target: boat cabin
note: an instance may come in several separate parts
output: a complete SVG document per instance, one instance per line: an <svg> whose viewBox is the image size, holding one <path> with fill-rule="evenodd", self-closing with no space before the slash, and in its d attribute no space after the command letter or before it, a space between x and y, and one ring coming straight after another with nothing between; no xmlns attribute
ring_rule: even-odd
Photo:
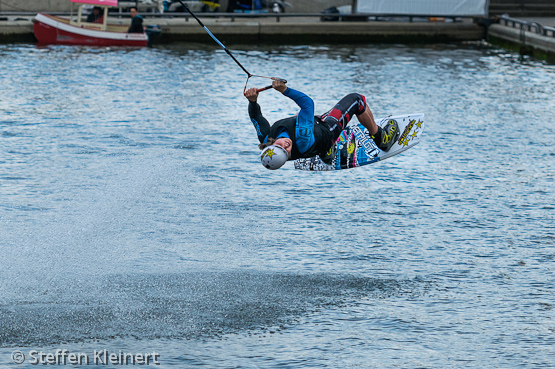
<svg viewBox="0 0 555 369"><path fill-rule="evenodd" d="M97 30L102 31L108 31L107 17L108 19L108 7L117 7L119 1L115 0L71 0L71 6L70 19L69 24L80 28L84 28ZM88 22L85 20L83 20L83 6L92 6L97 7L101 9L102 19L101 17L102 23L94 22ZM77 4L77 11L74 18L74 4Z"/></svg>

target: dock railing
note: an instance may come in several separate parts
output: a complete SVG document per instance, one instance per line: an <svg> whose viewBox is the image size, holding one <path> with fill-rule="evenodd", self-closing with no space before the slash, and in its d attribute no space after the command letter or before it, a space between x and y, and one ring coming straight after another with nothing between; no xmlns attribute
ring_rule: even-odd
<svg viewBox="0 0 555 369"><path fill-rule="evenodd" d="M458 16L439 14L427 14L423 15L405 14L382 14L360 13L352 14L330 13L234 13L212 12L200 12L195 14L200 18L227 18L233 22L239 19L254 19L258 18L269 19L274 18L278 23L283 18L312 18L330 22L337 21L341 22L358 21L364 22L369 21L397 21L420 22L433 21L460 22L464 19L469 19L480 18L480 16ZM140 14L145 18L183 18L187 21L192 18L190 14L186 13L152 13L149 12ZM34 16L37 12L2 12L0 15L9 16ZM117 10L109 12L109 16L114 17L125 18L130 17L130 13L126 12L118 12ZM61 16L69 16L69 12L43 12L47 14Z"/></svg>
<svg viewBox="0 0 555 369"><path fill-rule="evenodd" d="M555 28L551 27L543 26L535 22L530 22L513 18L506 15L499 16L499 23L510 27L517 28L523 31L533 32L547 37L555 37Z"/></svg>

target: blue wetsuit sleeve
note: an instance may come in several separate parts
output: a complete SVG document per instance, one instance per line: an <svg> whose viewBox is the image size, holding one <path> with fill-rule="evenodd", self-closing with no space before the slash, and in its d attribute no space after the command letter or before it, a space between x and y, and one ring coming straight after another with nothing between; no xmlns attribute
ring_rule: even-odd
<svg viewBox="0 0 555 369"><path fill-rule="evenodd" d="M301 109L297 117L295 134L297 147L300 153L304 153L310 149L315 143L314 128L314 104L313 100L302 92L289 88L288 87L283 94L295 101L295 102Z"/></svg>
<svg viewBox="0 0 555 369"><path fill-rule="evenodd" d="M268 135L270 131L270 126L267 120L262 116L261 109L258 103L250 101L248 109L250 119L254 126L256 130L258 138L260 143L264 143L267 139Z"/></svg>

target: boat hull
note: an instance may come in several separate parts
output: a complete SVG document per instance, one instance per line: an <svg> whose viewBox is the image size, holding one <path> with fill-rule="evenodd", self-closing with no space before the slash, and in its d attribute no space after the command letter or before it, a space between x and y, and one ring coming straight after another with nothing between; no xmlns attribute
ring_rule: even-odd
<svg viewBox="0 0 555 369"><path fill-rule="evenodd" d="M148 45L148 35L138 33L110 32L77 27L63 22L58 18L39 13L34 20L33 28L35 36L40 44L78 45L99 46L122 46L143 47Z"/></svg>

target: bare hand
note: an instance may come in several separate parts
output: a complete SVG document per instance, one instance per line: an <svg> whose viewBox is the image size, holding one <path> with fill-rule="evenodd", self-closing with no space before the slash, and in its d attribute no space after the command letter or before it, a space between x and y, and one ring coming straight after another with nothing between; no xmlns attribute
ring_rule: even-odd
<svg viewBox="0 0 555 369"><path fill-rule="evenodd" d="M283 81L284 80L279 80L275 79L277 80L273 80L272 85L273 88L282 93L283 93L286 91L287 87Z"/></svg>
<svg viewBox="0 0 555 369"><path fill-rule="evenodd" d="M256 102L258 97L259 93L257 88L251 88L247 90L246 90L244 94L244 95L248 100L252 102Z"/></svg>

